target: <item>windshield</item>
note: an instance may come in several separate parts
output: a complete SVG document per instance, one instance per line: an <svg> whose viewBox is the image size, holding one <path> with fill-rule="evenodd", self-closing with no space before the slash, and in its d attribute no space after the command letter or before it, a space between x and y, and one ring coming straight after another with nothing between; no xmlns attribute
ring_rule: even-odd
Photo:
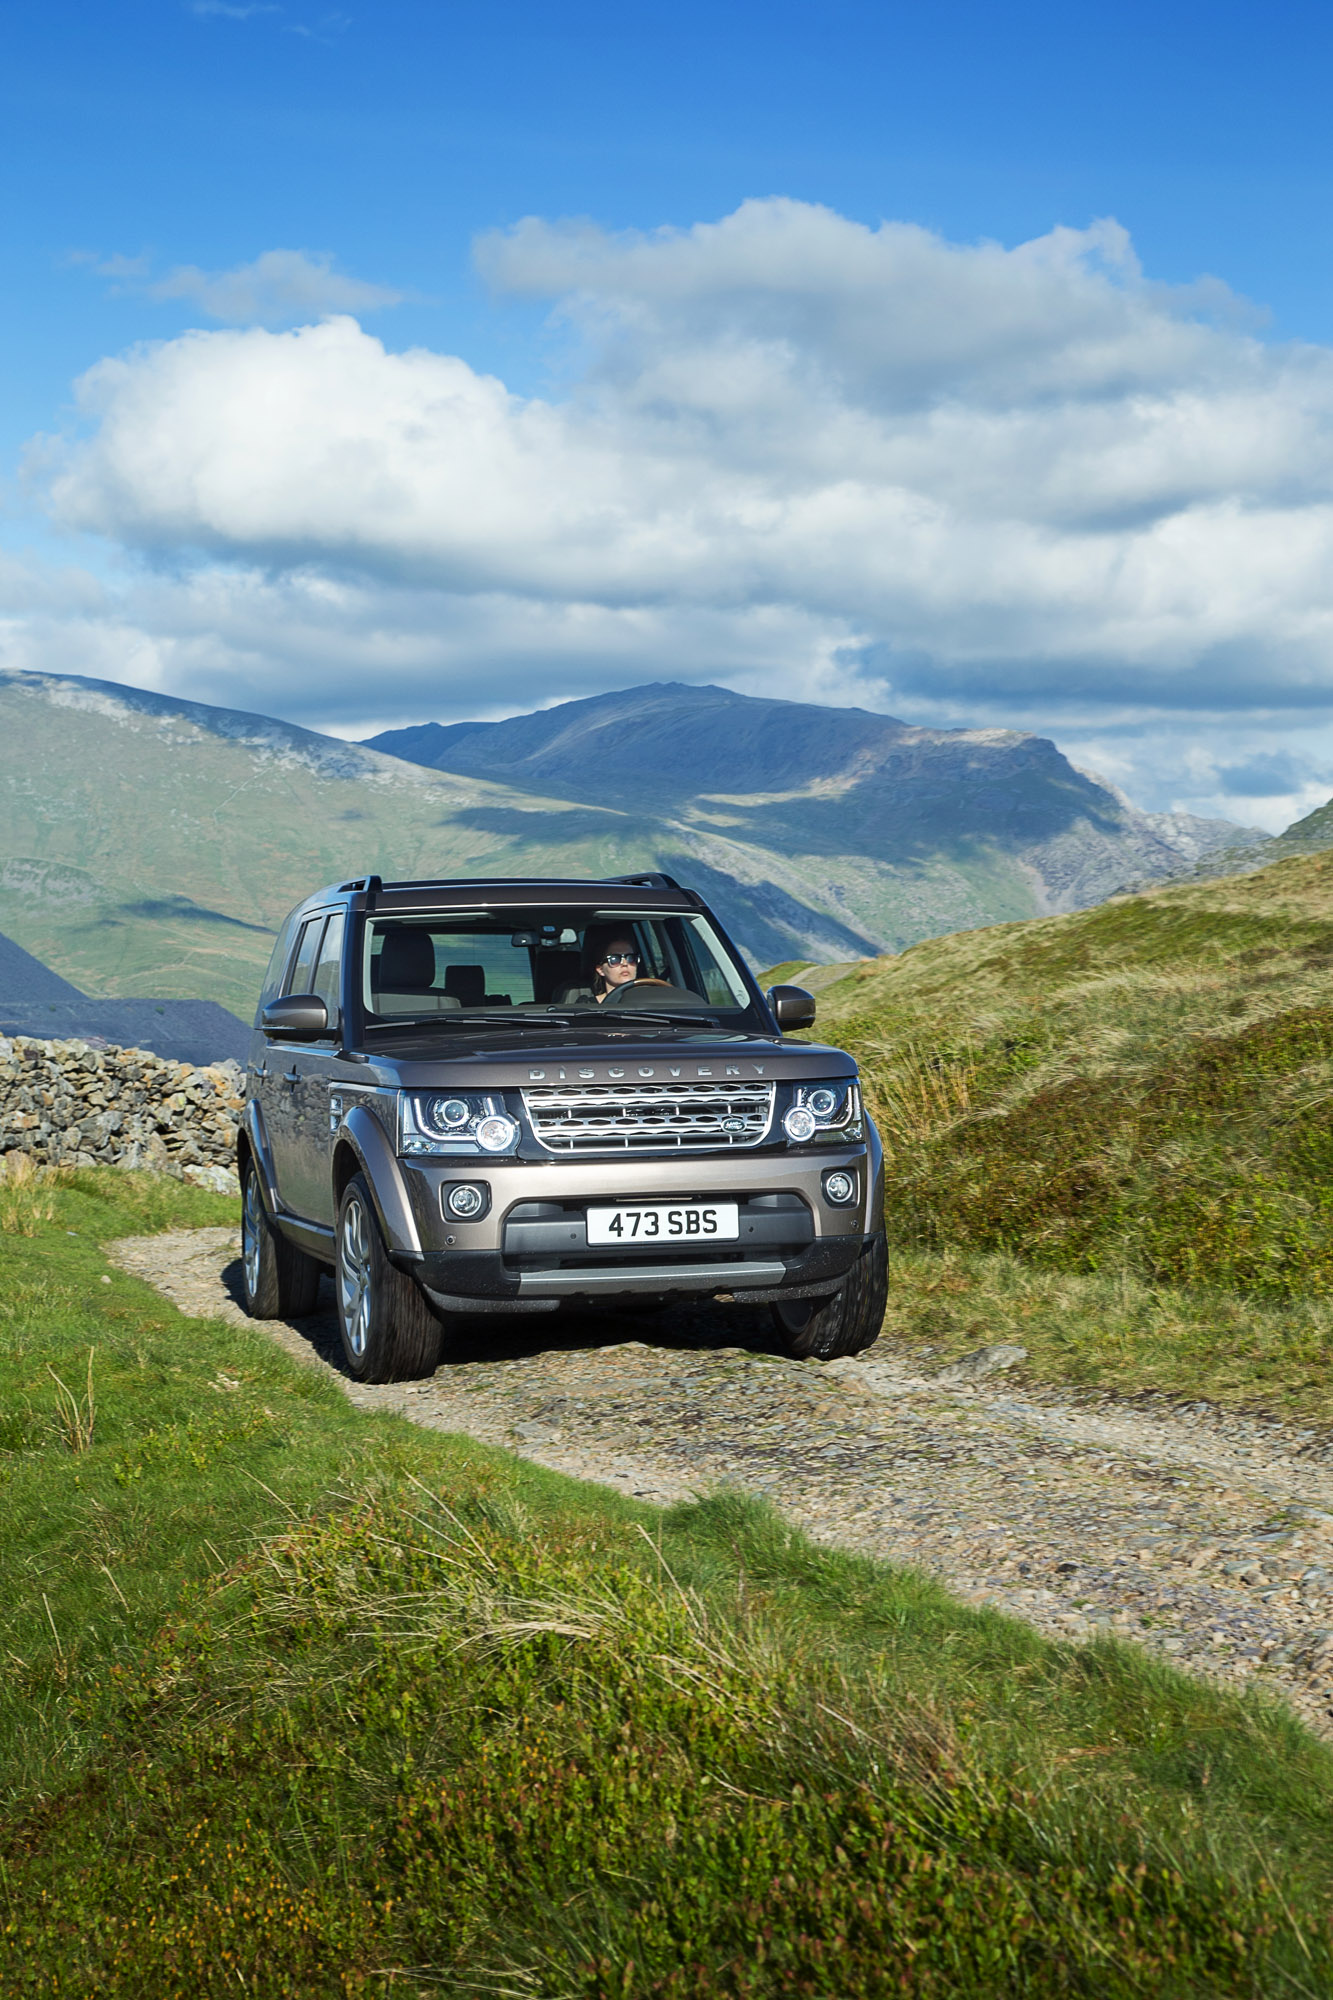
<svg viewBox="0 0 1333 2000"><path fill-rule="evenodd" d="M362 1002L369 1026L438 1019L442 1027L481 1013L491 1015L584 1013L608 1019L625 1014L694 1018L747 1009L751 1003L740 968L705 916L584 910L564 916L548 909L537 913L425 913L371 918L365 926L361 974Z"/></svg>

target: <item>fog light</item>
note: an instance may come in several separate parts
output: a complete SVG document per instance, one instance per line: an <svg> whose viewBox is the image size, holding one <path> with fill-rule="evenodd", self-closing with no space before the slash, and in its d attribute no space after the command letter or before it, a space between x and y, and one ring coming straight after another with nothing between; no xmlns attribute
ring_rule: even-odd
<svg viewBox="0 0 1333 2000"><path fill-rule="evenodd" d="M857 1193L857 1183L855 1175L843 1170L834 1170L825 1175L823 1184L825 1197L830 1204L836 1206L845 1206L854 1201Z"/></svg>
<svg viewBox="0 0 1333 2000"><path fill-rule="evenodd" d="M480 1147L488 1152L499 1153L509 1150L518 1140L519 1128L513 1119L501 1114L495 1114L483 1118L475 1127L475 1138Z"/></svg>
<svg viewBox="0 0 1333 2000"><path fill-rule="evenodd" d="M465 1220L475 1219L483 1213L487 1203L487 1193L483 1187L472 1183L455 1183L444 1191L444 1206L450 1215Z"/></svg>
<svg viewBox="0 0 1333 2000"><path fill-rule="evenodd" d="M790 1140L797 1143L807 1142L814 1134L817 1128L817 1120L813 1111L801 1104L793 1106L786 1111L783 1121L784 1131Z"/></svg>

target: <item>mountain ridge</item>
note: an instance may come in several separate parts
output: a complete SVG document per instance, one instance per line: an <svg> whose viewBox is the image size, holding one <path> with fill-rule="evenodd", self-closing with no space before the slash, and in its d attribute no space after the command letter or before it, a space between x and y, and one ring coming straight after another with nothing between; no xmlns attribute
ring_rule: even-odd
<svg viewBox="0 0 1333 2000"><path fill-rule="evenodd" d="M460 774L502 767L511 778L574 801L636 802L696 825L746 827L761 844L780 847L780 807L816 849L861 851L868 859L909 870L923 858L986 843L1007 851L1017 869L1035 875L1035 902L1023 913L1040 914L1089 905L1120 887L1129 874L1160 881L1184 872L1208 854L1261 837L1256 830L1182 814L1145 814L1105 780L1072 764L1049 738L1013 730L933 730L870 711L753 697L710 686L655 683L562 704L498 722L428 723L371 736L364 746Z"/></svg>

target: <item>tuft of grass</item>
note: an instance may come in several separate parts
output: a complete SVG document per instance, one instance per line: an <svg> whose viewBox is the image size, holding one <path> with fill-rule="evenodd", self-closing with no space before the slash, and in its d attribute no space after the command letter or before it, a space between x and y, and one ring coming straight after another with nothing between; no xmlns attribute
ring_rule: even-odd
<svg viewBox="0 0 1333 2000"><path fill-rule="evenodd" d="M94 1349L89 1347L85 1391L82 1399L72 1391L49 1364L47 1371L56 1385L57 1394L56 1401L55 1428L70 1452L80 1453L89 1450L93 1441L96 1413L93 1374Z"/></svg>
<svg viewBox="0 0 1333 2000"><path fill-rule="evenodd" d="M0 1159L0 1233L33 1236L42 1225L52 1222L56 1211L54 1190L69 1183L71 1169L36 1165L30 1155L15 1151Z"/></svg>

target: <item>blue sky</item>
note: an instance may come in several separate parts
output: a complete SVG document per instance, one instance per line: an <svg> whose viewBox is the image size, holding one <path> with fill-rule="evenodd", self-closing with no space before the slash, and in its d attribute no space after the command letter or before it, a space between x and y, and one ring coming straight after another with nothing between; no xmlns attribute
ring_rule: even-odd
<svg viewBox="0 0 1333 2000"><path fill-rule="evenodd" d="M1308 5L711 5L246 4L246 0L17 1L3 24L4 207L10 310L0 327L6 561L0 603L12 663L126 679L360 734L387 723L511 709L668 675L884 708L920 721L1038 727L1142 799L1279 825L1333 790L1332 548L1333 212L1328 108L1333 13Z"/></svg>

